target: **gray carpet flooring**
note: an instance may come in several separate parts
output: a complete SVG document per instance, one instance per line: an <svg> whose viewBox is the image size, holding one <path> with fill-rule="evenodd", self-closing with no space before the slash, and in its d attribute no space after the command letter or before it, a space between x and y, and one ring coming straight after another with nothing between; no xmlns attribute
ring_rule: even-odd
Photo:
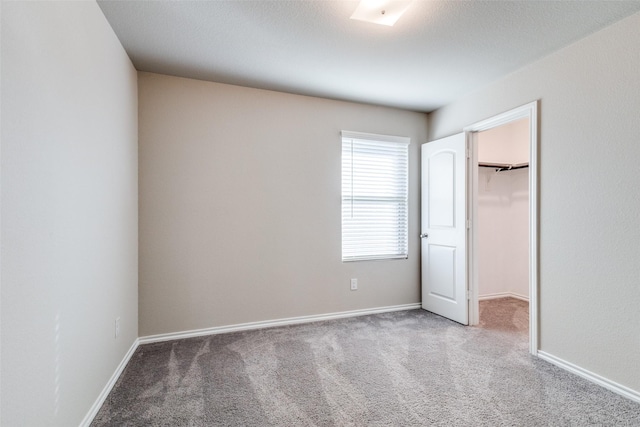
<svg viewBox="0 0 640 427"><path fill-rule="evenodd" d="M422 310L389 313L300 325L209 336L140 346L94 420L93 426L612 426L640 426L640 405L529 355L527 304L514 298L481 302L481 326L465 327Z"/></svg>

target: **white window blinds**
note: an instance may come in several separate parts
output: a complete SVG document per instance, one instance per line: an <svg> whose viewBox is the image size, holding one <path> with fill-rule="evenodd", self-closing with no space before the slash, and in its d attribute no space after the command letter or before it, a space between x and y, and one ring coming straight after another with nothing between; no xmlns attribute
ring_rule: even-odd
<svg viewBox="0 0 640 427"><path fill-rule="evenodd" d="M408 254L408 154L409 138L342 131L342 261L407 258Z"/></svg>

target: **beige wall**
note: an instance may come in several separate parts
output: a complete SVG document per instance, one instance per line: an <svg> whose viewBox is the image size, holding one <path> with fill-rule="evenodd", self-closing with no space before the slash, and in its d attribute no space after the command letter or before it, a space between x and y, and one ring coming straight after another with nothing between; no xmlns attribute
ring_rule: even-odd
<svg viewBox="0 0 640 427"><path fill-rule="evenodd" d="M2 217L1 364L2 400L0 425L6 426L77 426L83 419L137 336L137 74L98 6L92 2L2 2L2 153L1 176ZM114 318L121 317L121 336L114 339Z"/></svg>
<svg viewBox="0 0 640 427"><path fill-rule="evenodd" d="M426 140L426 115L405 111L273 92L139 72L140 134L140 336L250 322L419 302L419 168L418 159L419 145ZM409 260L341 263L341 130L410 136L410 225ZM349 278L359 278L359 291L349 291Z"/></svg>
<svg viewBox="0 0 640 427"><path fill-rule="evenodd" d="M525 164L529 162L529 141L530 137L529 128L529 118L523 118L489 130L478 133L478 162L514 164Z"/></svg>
<svg viewBox="0 0 640 427"><path fill-rule="evenodd" d="M640 243L640 198L638 183L640 179L640 119L640 14L636 14L429 115L429 140L457 133L465 126L540 98L540 206L540 344L543 351L640 392Z"/></svg>
<svg viewBox="0 0 640 427"><path fill-rule="evenodd" d="M476 225L478 232L478 294L480 298L508 294L512 294L525 298L529 298L529 244L528 233L529 229L528 168L509 171L495 172L495 169L480 167L479 171L478 192L478 221Z"/></svg>

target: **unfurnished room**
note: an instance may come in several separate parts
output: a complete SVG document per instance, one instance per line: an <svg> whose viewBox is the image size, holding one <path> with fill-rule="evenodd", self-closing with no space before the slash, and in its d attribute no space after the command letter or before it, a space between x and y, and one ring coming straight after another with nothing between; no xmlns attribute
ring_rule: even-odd
<svg viewBox="0 0 640 427"><path fill-rule="evenodd" d="M215 426L640 426L640 4L640 0L462 1L426 0L0 1L0 426Z"/></svg>

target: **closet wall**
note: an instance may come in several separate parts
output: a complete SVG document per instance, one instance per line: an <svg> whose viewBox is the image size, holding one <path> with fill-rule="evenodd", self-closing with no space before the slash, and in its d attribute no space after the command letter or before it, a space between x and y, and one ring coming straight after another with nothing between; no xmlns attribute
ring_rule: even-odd
<svg viewBox="0 0 640 427"><path fill-rule="evenodd" d="M480 299L510 296L528 299L528 206L529 202L528 179L528 168L496 172L496 168L479 167L478 203L479 294ZM479 162L517 164L528 163L529 139L528 120L524 119L488 131L479 133L478 144Z"/></svg>

